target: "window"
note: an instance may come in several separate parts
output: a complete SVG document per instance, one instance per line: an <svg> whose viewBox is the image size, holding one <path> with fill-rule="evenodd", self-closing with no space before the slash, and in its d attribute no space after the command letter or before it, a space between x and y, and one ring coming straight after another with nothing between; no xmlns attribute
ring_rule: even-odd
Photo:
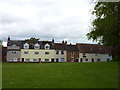
<svg viewBox="0 0 120 90"><path fill-rule="evenodd" d="M7 59L10 61L14 61L14 59L10 58L12 59Z"/></svg>
<svg viewBox="0 0 120 90"><path fill-rule="evenodd" d="M31 60L28 58L26 58L25 61L28 62Z"/></svg>
<svg viewBox="0 0 120 90"><path fill-rule="evenodd" d="M47 49L50 47L48 46L44 47Z"/></svg>
<svg viewBox="0 0 120 90"><path fill-rule="evenodd" d="M100 59L97 59L97 62L100 62Z"/></svg>
<svg viewBox="0 0 120 90"><path fill-rule="evenodd" d="M74 55L74 52L71 52L71 55Z"/></svg>
<svg viewBox="0 0 120 90"><path fill-rule="evenodd" d="M39 52L35 52L35 54L39 54Z"/></svg>
<svg viewBox="0 0 120 90"><path fill-rule="evenodd" d="M65 62L65 59L63 58L61 58L60 62Z"/></svg>
<svg viewBox="0 0 120 90"><path fill-rule="evenodd" d="M87 54L83 53L83 56Z"/></svg>
<svg viewBox="0 0 120 90"><path fill-rule="evenodd" d="M11 46L15 47L18 45L14 44Z"/></svg>
<svg viewBox="0 0 120 90"><path fill-rule="evenodd" d="M44 48L46 49L50 49L50 45L47 43Z"/></svg>
<svg viewBox="0 0 120 90"><path fill-rule="evenodd" d="M109 57L112 55L108 54Z"/></svg>
<svg viewBox="0 0 120 90"><path fill-rule="evenodd" d="M88 61L88 58L86 58L86 61Z"/></svg>
<svg viewBox="0 0 120 90"><path fill-rule="evenodd" d="M83 55L84 59L86 56L86 54L84 52Z"/></svg>
<svg viewBox="0 0 120 90"><path fill-rule="evenodd" d="M16 51L12 51L13 55L14 54L18 53Z"/></svg>
<svg viewBox="0 0 120 90"><path fill-rule="evenodd" d="M39 46L34 46L34 49L39 49L41 47Z"/></svg>
<svg viewBox="0 0 120 90"><path fill-rule="evenodd" d="M33 59L34 62L38 61L38 59Z"/></svg>
<svg viewBox="0 0 120 90"><path fill-rule="evenodd" d="M40 47L41 46L37 43L34 45L34 49L39 49Z"/></svg>
<svg viewBox="0 0 120 90"><path fill-rule="evenodd" d="M85 58L87 56L82 56Z"/></svg>
<svg viewBox="0 0 120 90"><path fill-rule="evenodd" d="M49 62L49 59L45 59L45 62Z"/></svg>
<svg viewBox="0 0 120 90"><path fill-rule="evenodd" d="M28 51L24 51L24 54L28 54Z"/></svg>
<svg viewBox="0 0 120 90"><path fill-rule="evenodd" d="M17 58L14 58L14 61L17 61Z"/></svg>
<svg viewBox="0 0 120 90"><path fill-rule="evenodd" d="M74 62L74 58L71 58L71 62Z"/></svg>
<svg viewBox="0 0 120 90"><path fill-rule="evenodd" d="M56 51L56 54L59 54L59 51Z"/></svg>
<svg viewBox="0 0 120 90"><path fill-rule="evenodd" d="M25 43L24 46L25 49L29 49L29 44L27 43Z"/></svg>
<svg viewBox="0 0 120 90"><path fill-rule="evenodd" d="M64 51L61 51L61 55L65 54L64 53Z"/></svg>
<svg viewBox="0 0 120 90"><path fill-rule="evenodd" d="M49 54L49 52L45 52L45 54Z"/></svg>

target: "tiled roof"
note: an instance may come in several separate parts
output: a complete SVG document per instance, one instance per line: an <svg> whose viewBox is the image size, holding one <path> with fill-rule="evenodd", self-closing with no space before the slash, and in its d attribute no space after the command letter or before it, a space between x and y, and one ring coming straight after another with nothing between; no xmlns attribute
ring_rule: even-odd
<svg viewBox="0 0 120 90"><path fill-rule="evenodd" d="M66 50L71 52L74 51L79 51L76 45L68 45L64 43L54 43L54 46L56 50Z"/></svg>
<svg viewBox="0 0 120 90"><path fill-rule="evenodd" d="M67 45L67 51L72 51L70 52L75 51L79 51L76 45Z"/></svg>
<svg viewBox="0 0 120 90"><path fill-rule="evenodd" d="M67 48L66 44L64 43L54 43L54 48L57 50L66 50Z"/></svg>
<svg viewBox="0 0 120 90"><path fill-rule="evenodd" d="M8 40L7 46L12 46L13 44L17 44L15 45L19 46L25 41L19 40L10 40L9 42Z"/></svg>
<svg viewBox="0 0 120 90"><path fill-rule="evenodd" d="M99 54L107 53L105 54L110 53L111 49L111 47L109 47L97 44L77 44L77 46L79 50L79 52L84 53L101 53Z"/></svg>
<svg viewBox="0 0 120 90"><path fill-rule="evenodd" d="M9 40L7 46L12 46L13 44L17 44L16 45L21 47L19 48L23 48L23 46L26 42L27 43L30 45L30 49L33 49L35 44L38 43L40 45L40 49L44 49L45 44L49 43L47 44L49 44L51 49L60 50L66 50L71 52L74 51L78 51L82 53L110 53L111 49L110 47L105 46L97 44L82 44L78 43L75 45L69 44L69 45L65 43L54 43L53 45L52 41L30 41L16 40Z"/></svg>
<svg viewBox="0 0 120 90"><path fill-rule="evenodd" d="M51 41L30 41L16 40L10 40L9 42L8 40L7 46L12 46L13 44L17 44L16 45L21 47L22 48L24 47L22 46L26 43L28 43L30 47L30 49L33 49L35 44L38 43L39 44L41 49L44 49L44 45L48 43L49 44L51 49L53 49L55 47L53 46Z"/></svg>

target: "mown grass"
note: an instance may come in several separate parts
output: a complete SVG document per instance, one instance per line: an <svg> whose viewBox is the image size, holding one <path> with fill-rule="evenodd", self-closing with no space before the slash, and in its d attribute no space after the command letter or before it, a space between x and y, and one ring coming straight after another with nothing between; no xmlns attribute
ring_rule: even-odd
<svg viewBox="0 0 120 90"><path fill-rule="evenodd" d="M3 88L117 88L118 86L118 63L116 62L95 62L93 63L3 63L2 66L2 84Z"/></svg>

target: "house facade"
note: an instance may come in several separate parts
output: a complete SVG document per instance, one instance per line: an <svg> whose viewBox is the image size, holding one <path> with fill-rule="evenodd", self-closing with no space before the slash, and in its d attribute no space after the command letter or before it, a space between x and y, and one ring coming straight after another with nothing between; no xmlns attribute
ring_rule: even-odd
<svg viewBox="0 0 120 90"><path fill-rule="evenodd" d="M0 60L2 60L2 45L0 45Z"/></svg>
<svg viewBox="0 0 120 90"><path fill-rule="evenodd" d="M94 44L77 44L77 46L79 50L79 62L97 62L104 61L102 62L107 61L111 61L112 59L112 55L111 57L110 52L111 48L110 47L102 46L104 45Z"/></svg>
<svg viewBox="0 0 120 90"><path fill-rule="evenodd" d="M55 62L55 54L54 45L53 47L52 42L48 41L40 41L36 42L27 42L23 43L23 48L21 50L21 60L19 61L24 62Z"/></svg>
<svg viewBox="0 0 120 90"><path fill-rule="evenodd" d="M6 61L7 59L7 47L2 47L2 61Z"/></svg>
<svg viewBox="0 0 120 90"><path fill-rule="evenodd" d="M78 62L79 60L79 52L77 51L79 51L76 45L75 45L69 44L71 45L67 45L67 62Z"/></svg>
<svg viewBox="0 0 120 90"><path fill-rule="evenodd" d="M110 61L112 60L112 56L110 55L110 51L111 49L112 48L101 45L95 44L80 44L78 43L74 45L70 44L67 44L67 42L62 41L62 43L55 43L54 40L50 41L41 41L23 40L10 40L10 38L8 38L7 49L7 61L10 62L95 62L106 61Z"/></svg>
<svg viewBox="0 0 120 90"><path fill-rule="evenodd" d="M67 56L66 44L62 43L54 43L55 49L55 54L56 62L67 62L67 59L66 54Z"/></svg>
<svg viewBox="0 0 120 90"><path fill-rule="evenodd" d="M21 55L21 46L23 41L15 40L10 40L10 37L8 37L7 50L7 61L16 62L20 61Z"/></svg>

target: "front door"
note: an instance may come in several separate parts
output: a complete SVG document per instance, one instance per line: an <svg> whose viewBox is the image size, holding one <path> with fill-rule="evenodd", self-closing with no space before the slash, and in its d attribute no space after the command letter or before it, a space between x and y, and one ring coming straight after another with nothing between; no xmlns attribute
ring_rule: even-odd
<svg viewBox="0 0 120 90"><path fill-rule="evenodd" d="M24 58L22 58L22 62L24 62Z"/></svg>
<svg viewBox="0 0 120 90"><path fill-rule="evenodd" d="M80 59L76 59L76 62L80 61L78 60Z"/></svg>
<svg viewBox="0 0 120 90"><path fill-rule="evenodd" d="M50 60L53 62L54 62L54 59Z"/></svg>
<svg viewBox="0 0 120 90"><path fill-rule="evenodd" d="M41 58L39 58L39 62L41 62Z"/></svg>
<svg viewBox="0 0 120 90"><path fill-rule="evenodd" d="M92 62L94 62L94 58L92 58Z"/></svg>
<svg viewBox="0 0 120 90"><path fill-rule="evenodd" d="M83 62L83 59L81 57L80 62Z"/></svg>
<svg viewBox="0 0 120 90"><path fill-rule="evenodd" d="M60 60L57 58L56 61L57 62Z"/></svg>

